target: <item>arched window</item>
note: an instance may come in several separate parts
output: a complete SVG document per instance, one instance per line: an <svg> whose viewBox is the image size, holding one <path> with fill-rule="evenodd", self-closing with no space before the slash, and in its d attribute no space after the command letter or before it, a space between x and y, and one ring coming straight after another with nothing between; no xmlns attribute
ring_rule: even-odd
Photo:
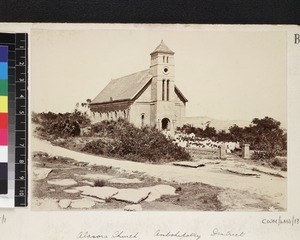
<svg viewBox="0 0 300 240"><path fill-rule="evenodd" d="M145 115L143 112L141 115L141 127L144 127L145 121Z"/></svg>
<svg viewBox="0 0 300 240"><path fill-rule="evenodd" d="M126 111L124 109L123 113L124 115L124 119L126 119Z"/></svg>
<svg viewBox="0 0 300 240"><path fill-rule="evenodd" d="M118 115L116 110L115 112L115 117L116 121L118 119Z"/></svg>
<svg viewBox="0 0 300 240"><path fill-rule="evenodd" d="M168 64L168 58L167 56L166 61Z"/></svg>
<svg viewBox="0 0 300 240"><path fill-rule="evenodd" d="M165 100L169 101L169 84L170 80L167 80L167 99Z"/></svg>
<svg viewBox="0 0 300 240"><path fill-rule="evenodd" d="M162 101L166 100L165 99L165 80L163 80L162 83Z"/></svg>
<svg viewBox="0 0 300 240"><path fill-rule="evenodd" d="M163 56L163 62L165 62L165 56Z"/></svg>

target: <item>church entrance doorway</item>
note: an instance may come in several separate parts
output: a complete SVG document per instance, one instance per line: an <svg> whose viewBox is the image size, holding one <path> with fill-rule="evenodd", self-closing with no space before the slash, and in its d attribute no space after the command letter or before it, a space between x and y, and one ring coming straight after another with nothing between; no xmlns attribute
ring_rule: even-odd
<svg viewBox="0 0 300 240"><path fill-rule="evenodd" d="M162 121L162 130L170 130L170 120L167 118L163 118Z"/></svg>

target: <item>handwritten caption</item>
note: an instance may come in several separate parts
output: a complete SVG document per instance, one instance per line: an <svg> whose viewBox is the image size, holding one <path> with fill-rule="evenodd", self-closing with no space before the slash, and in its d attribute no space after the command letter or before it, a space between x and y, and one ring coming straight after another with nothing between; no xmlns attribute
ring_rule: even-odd
<svg viewBox="0 0 300 240"><path fill-rule="evenodd" d="M112 234L94 234L90 233L87 231L83 231L78 234L76 238L79 239L145 239L140 232L129 233L122 230L123 231L116 231ZM170 231L156 230L153 234L152 239L167 239L190 240L199 240L203 237L202 236L201 234L196 232L174 231L175 232ZM246 233L244 232L235 232L231 230L219 230L218 228L214 228L209 235L211 237L219 236L220 237L227 237L240 238L244 237Z"/></svg>
<svg viewBox="0 0 300 240"><path fill-rule="evenodd" d="M261 223L265 225L278 225L276 226L285 225L289 225L293 226L298 225L300 224L300 219L294 216L287 218L285 218L280 215L278 217L274 218L266 218L262 219Z"/></svg>
<svg viewBox="0 0 300 240"><path fill-rule="evenodd" d="M87 231L83 231L76 235L76 239L148 239L151 235L151 239L155 239L160 240L164 239L177 240L198 240L211 238L212 239L243 239L248 233L240 229L235 231L231 229L228 229L220 227L215 227L208 231L202 232L191 232L178 230L172 231L167 230L157 229L152 233L150 231L150 236L144 236L144 233L136 231L137 232L127 232L124 230L120 230L116 231L111 234L93 234ZM279 226L300 226L300 218L293 216L285 216L280 215L270 218L263 218L259 220L261 224L267 226L269 225L278 227Z"/></svg>

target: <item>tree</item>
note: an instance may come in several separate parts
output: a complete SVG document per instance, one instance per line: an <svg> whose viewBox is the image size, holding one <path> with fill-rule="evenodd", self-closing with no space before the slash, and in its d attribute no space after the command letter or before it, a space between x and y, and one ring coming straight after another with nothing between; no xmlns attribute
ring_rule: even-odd
<svg viewBox="0 0 300 240"><path fill-rule="evenodd" d="M204 136L202 137L205 137L215 140L217 133L216 129L214 127L210 127L208 123L207 125L203 132Z"/></svg>
<svg viewBox="0 0 300 240"><path fill-rule="evenodd" d="M262 119L254 118L248 132L248 140L253 149L263 152L265 157L270 158L274 157L283 150L286 150L286 139L287 135L284 132L280 127L281 123L269 117L266 117Z"/></svg>
<svg viewBox="0 0 300 240"><path fill-rule="evenodd" d="M235 141L242 142L244 137L244 129L240 127L235 124L229 128L229 133L231 134L231 138Z"/></svg>

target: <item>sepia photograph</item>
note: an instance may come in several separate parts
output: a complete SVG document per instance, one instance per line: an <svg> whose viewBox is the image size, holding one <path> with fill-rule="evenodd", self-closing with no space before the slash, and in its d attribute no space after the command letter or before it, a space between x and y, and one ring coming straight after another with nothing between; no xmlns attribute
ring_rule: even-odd
<svg viewBox="0 0 300 240"><path fill-rule="evenodd" d="M165 25L161 28L150 25L146 27L136 26L130 29L105 28L99 29L32 29L30 37L30 73L31 149L31 170L30 174L31 196L31 210L44 211L94 210L99 211L201 211L278 212L287 211L287 145L287 45L286 32L282 30L249 31L196 28L186 26L178 28Z"/></svg>

